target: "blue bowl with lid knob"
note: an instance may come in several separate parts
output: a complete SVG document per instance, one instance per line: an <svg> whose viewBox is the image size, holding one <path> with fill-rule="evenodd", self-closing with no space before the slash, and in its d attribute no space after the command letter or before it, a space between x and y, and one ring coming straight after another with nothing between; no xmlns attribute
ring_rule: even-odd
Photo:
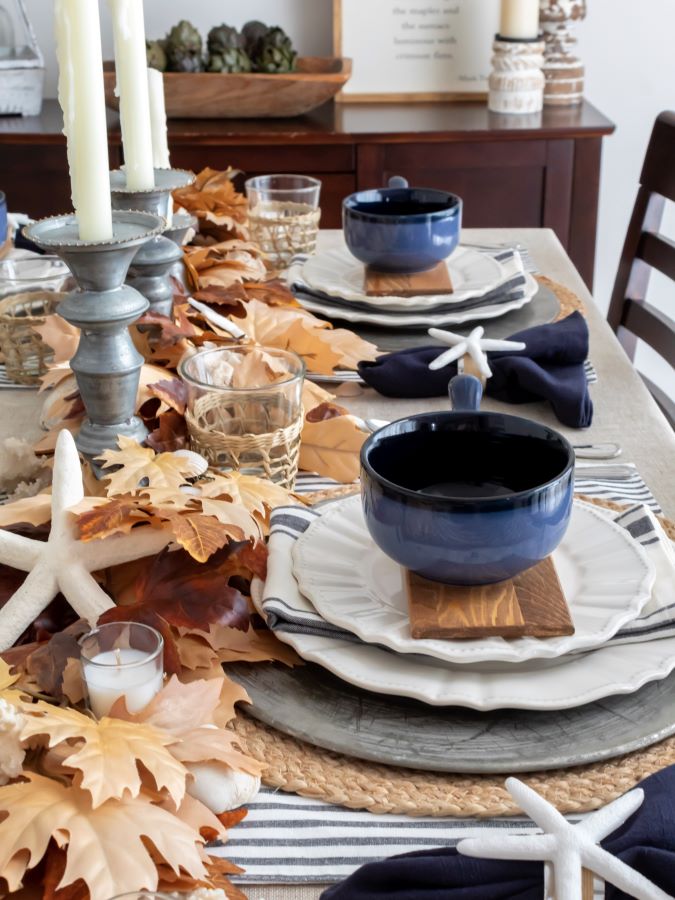
<svg viewBox="0 0 675 900"><path fill-rule="evenodd" d="M545 559L556 549L568 527L573 501L574 450L567 440L553 429L521 417L478 410L482 391L480 381L472 376L460 374L449 384L454 411L425 413L390 423L368 437L361 451L362 506L369 533L383 552L402 566L432 581L468 585L485 584L508 580Z"/></svg>
<svg viewBox="0 0 675 900"><path fill-rule="evenodd" d="M459 243L462 213L462 200L454 194L439 190L409 187L405 179L395 176L389 180L389 186L384 189L360 191L345 198L343 202L343 232L348 249L360 261L378 271L412 273L431 269L451 254Z"/></svg>

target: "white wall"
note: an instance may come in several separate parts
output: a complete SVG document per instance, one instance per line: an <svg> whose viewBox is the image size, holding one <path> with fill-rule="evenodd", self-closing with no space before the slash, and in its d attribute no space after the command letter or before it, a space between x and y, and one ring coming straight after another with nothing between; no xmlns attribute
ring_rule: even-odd
<svg viewBox="0 0 675 900"><path fill-rule="evenodd" d="M595 296L599 305L604 309L608 301L626 227L633 202L642 159L653 120L662 109L675 109L675 54L672 49L672 37L675 32L675 0L646 0L642 4L631 0L588 0L588 18L578 29L581 52L587 67L586 96L617 124L617 132L605 141L598 240L598 258ZM281 25L290 33L301 53L322 55L331 53L332 0L244 0L228 5L219 0L146 0L146 29L149 37L162 36L179 18L188 18L204 32L225 15L230 23L239 26L247 19L254 18ZM55 93L55 64L52 39L51 0L25 0L47 61L47 91L52 97ZM102 1L105 56L110 57L112 48L106 3ZM673 214L671 231L675 235L675 218Z"/></svg>

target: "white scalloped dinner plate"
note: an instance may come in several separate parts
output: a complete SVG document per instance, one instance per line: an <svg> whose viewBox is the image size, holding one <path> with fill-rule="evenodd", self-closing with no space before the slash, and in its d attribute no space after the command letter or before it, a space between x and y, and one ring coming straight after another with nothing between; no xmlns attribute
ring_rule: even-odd
<svg viewBox="0 0 675 900"><path fill-rule="evenodd" d="M530 637L508 640L498 637L470 640L416 640L411 637L407 600L401 568L373 543L364 519L359 495L334 503L298 538L293 548L293 570L301 591L324 619L356 635L366 643L383 645L401 654L420 654L455 664L495 661L517 663L532 659L548 659L600 646L640 613L651 594L655 578L655 568L640 545L626 531L593 506L575 500L569 528L553 557L576 630L573 635L539 639Z"/></svg>
<svg viewBox="0 0 675 900"><path fill-rule="evenodd" d="M351 300L370 304L374 307L410 307L412 298L395 296L377 297L369 296L363 292L364 265L352 256L345 244L337 248L320 252L308 258L302 265L302 280L312 289L343 300ZM453 287L453 294L432 295L414 298L416 302L432 308L436 304L459 302L477 297L496 287L505 277L505 270L499 261L488 255L471 248L459 246L446 261Z"/></svg>
<svg viewBox="0 0 675 900"><path fill-rule="evenodd" d="M609 645L596 650L563 658L558 665L542 669L540 660L509 666L506 672L477 671L472 667L444 664L429 657L402 655L370 645L335 639L274 631L277 637L294 648L303 659L322 666L346 682L372 692L413 698L433 706L461 706L483 711L502 708L549 710L573 708L610 696L635 692L647 683L665 678L675 669L675 637L635 644ZM257 578L252 584L252 595L256 608L262 613L261 604L263 585Z"/></svg>

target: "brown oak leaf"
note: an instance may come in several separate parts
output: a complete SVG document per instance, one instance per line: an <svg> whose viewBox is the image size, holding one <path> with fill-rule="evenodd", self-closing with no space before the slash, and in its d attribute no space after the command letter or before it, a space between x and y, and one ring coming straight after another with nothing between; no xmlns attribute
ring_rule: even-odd
<svg viewBox="0 0 675 900"><path fill-rule="evenodd" d="M357 420L349 415L341 415L336 417L324 419L315 422L306 420L302 433L299 464L301 469L332 478L343 483L351 483L359 477L360 469L360 450L367 437L367 433L361 430Z"/></svg>
<svg viewBox="0 0 675 900"><path fill-rule="evenodd" d="M174 410L182 416L185 412L188 396L187 387L181 379L177 378L172 378L148 385L148 390L155 396L165 402L167 406Z"/></svg>
<svg viewBox="0 0 675 900"><path fill-rule="evenodd" d="M177 513L165 515L166 520L169 524L176 540L190 555L194 559L201 563L205 563L213 554L231 540L239 541L245 537L244 531L237 526L229 523L224 524L215 517L196 512L187 514Z"/></svg>
<svg viewBox="0 0 675 900"><path fill-rule="evenodd" d="M180 449L189 448L189 435L184 417L172 409L157 418L157 425L146 438L146 442L156 453L171 452Z"/></svg>

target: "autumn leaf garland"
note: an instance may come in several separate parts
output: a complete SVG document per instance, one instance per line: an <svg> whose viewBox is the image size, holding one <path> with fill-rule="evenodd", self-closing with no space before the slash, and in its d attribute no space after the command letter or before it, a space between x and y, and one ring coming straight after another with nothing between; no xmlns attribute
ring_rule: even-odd
<svg viewBox="0 0 675 900"><path fill-rule="evenodd" d="M22 752L30 751L18 776L0 788L0 878L11 893L20 889L44 860L43 894L69 889L68 897L106 900L115 894L173 885L172 889L188 891L200 886L224 888L230 896L242 896L226 877L238 870L230 864L214 865L203 848L207 840L227 839L224 823L190 793L190 774L185 764L208 761L257 776L261 766L239 750L234 733L223 728L234 714L234 702L247 699L244 690L223 678L185 684L173 678L145 709L131 716L120 700L109 716L97 721L75 710L27 700L14 687L16 680L6 663L0 659L1 702L12 709L17 728L13 739ZM232 816L233 824L243 815Z"/></svg>

